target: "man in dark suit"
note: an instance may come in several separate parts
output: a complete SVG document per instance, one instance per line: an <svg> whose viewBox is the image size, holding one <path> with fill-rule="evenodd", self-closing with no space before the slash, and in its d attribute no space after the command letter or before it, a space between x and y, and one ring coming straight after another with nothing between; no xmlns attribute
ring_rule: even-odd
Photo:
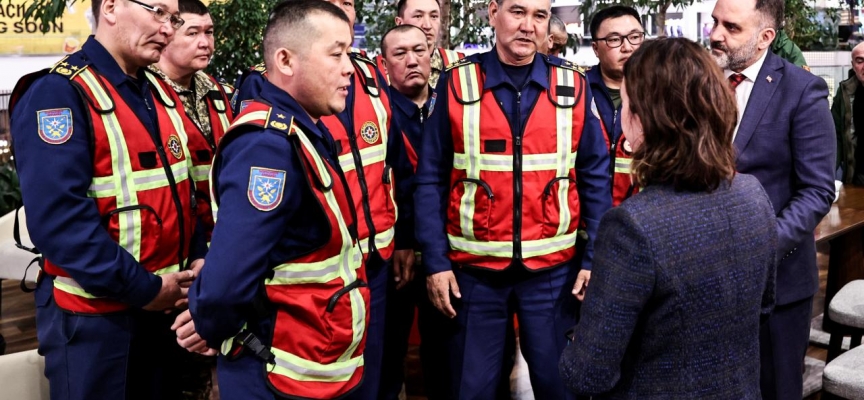
<svg viewBox="0 0 864 400"><path fill-rule="evenodd" d="M756 176L768 193L777 215L778 243L777 294L775 311L762 326L760 336L761 358L761 388L764 399L786 399L801 398L803 362L808 343L812 300L818 288L818 274L813 230L829 209L834 196L833 175L836 146L833 134L833 124L827 101L828 92L826 83L821 79L773 54L769 48L783 19L784 0L718 0L712 14L715 25L710 36L712 53L734 88L739 108L739 123L735 133L734 144L737 151L737 168L739 172Z"/></svg>

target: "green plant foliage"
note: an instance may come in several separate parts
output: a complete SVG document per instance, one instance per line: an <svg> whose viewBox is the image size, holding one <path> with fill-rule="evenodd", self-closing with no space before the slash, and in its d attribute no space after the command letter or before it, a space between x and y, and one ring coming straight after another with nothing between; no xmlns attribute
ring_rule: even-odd
<svg viewBox="0 0 864 400"><path fill-rule="evenodd" d="M0 216L4 215L21 205L21 198L20 187L17 174L15 170L11 168L11 165L0 165Z"/></svg>
<svg viewBox="0 0 864 400"><path fill-rule="evenodd" d="M232 84L238 75L250 67L263 61L260 52L262 44L263 30L266 25L270 10L279 1L273 0L230 0L226 1L215 1L209 5L209 9L215 25L215 31L214 36L216 44L215 53L208 71L214 76Z"/></svg>

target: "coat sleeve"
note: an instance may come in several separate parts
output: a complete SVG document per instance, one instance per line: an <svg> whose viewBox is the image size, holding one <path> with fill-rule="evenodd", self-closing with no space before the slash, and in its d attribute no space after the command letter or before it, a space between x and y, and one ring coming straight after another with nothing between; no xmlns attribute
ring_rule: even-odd
<svg viewBox="0 0 864 400"><path fill-rule="evenodd" d="M595 114L596 107L591 105L594 100L589 85L583 80L586 88L585 121L576 159L576 169L582 227L589 236L582 257L581 269L591 270L594 248L594 244L600 219L606 211L611 208L611 179L608 172L610 160L599 115Z"/></svg>
<svg viewBox="0 0 864 400"><path fill-rule="evenodd" d="M787 256L795 251L797 245L807 240L813 241L813 231L830 209L834 196L834 177L836 154L836 134L827 102L828 92L826 82L820 78L813 77L804 89L802 96L799 100L797 109L792 112L790 135L794 189L793 195L777 215L779 254Z"/></svg>
<svg viewBox="0 0 864 400"><path fill-rule="evenodd" d="M286 139L277 135L263 132L243 134L225 146L220 159L213 166L217 184L215 189L219 199L218 218L203 269L189 291L189 305L197 332L213 348L218 348L223 341L238 333L249 316L255 316L254 306L263 294L263 281L270 270L269 255L288 229L304 229L291 224L291 218L301 206L301 192L306 186L299 162ZM273 210L263 211L253 205L248 194L250 171L254 167L285 171L281 202Z"/></svg>
<svg viewBox="0 0 864 400"><path fill-rule="evenodd" d="M570 389L582 395L595 395L607 392L614 388L621 376L621 365L641 313L653 293L655 282L655 266L649 238L624 208L614 208L603 217L597 239L597 248L590 289L582 306L580 321L575 330L574 340L564 351L559 362L559 374Z"/></svg>
<svg viewBox="0 0 864 400"><path fill-rule="evenodd" d="M80 95L67 79L58 75L49 75L36 81L23 96L12 112L11 129L16 165L20 180L22 195L26 209L28 231L34 244L41 250L44 256L66 272L91 294L120 300L136 307L143 307L155 298L161 287L161 279L145 270L132 255L111 238L101 223L101 216L94 200L87 196L94 175L91 148L91 125L88 118L88 110ZM63 143L51 144L40 136L40 110L67 109L70 114L68 139Z"/></svg>
<svg viewBox="0 0 864 400"><path fill-rule="evenodd" d="M452 266L447 255L450 247L446 232L447 201L450 183L450 174L453 164L453 143L450 130L448 106L447 73L443 73L439 79L436 91L437 95L436 107L424 127L418 160L418 166L415 184L414 200L416 209L422 211L415 214L415 234L423 254L423 264L428 275L451 270Z"/></svg>

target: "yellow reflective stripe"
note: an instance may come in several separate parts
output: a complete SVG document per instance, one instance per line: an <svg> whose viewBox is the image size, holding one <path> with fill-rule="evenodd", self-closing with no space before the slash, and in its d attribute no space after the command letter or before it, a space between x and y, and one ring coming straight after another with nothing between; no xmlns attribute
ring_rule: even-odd
<svg viewBox="0 0 864 400"><path fill-rule="evenodd" d="M577 152L568 153L563 157L564 161L560 161L562 157L559 153L535 154L523 155L522 172L538 171L544 171L564 169L566 170L565 166L575 167ZM513 159L512 155L491 154L480 154L474 162L482 171L507 172L513 172ZM470 161L466 154L458 153L454 155L453 165L455 169L467 170Z"/></svg>
<svg viewBox="0 0 864 400"><path fill-rule="evenodd" d="M365 167L380 162L384 162L386 158L386 146L382 144L377 145L360 149L361 164ZM354 171L356 166L352 151L339 156L339 162L343 172Z"/></svg>
<svg viewBox="0 0 864 400"><path fill-rule="evenodd" d="M223 132L227 130L230 124L230 122L228 119L227 115L227 111L225 112L217 112L222 129Z"/></svg>
<svg viewBox="0 0 864 400"><path fill-rule="evenodd" d="M575 158L571 163L570 156L572 153L573 108L556 107L556 122L558 142L557 147L558 152L557 163L557 177L568 177L571 169L575 169ZM558 188L557 192L559 209L559 225L555 235L558 236L565 234L570 227L572 217L569 205L568 193L572 182L568 179L558 180ZM573 87L575 79L574 71L562 68L555 68L556 72L558 85L562 86Z"/></svg>
<svg viewBox="0 0 864 400"><path fill-rule="evenodd" d="M265 121L269 120L269 111L265 111L261 110L263 111L258 111L250 112L239 117L232 123L231 127L242 125L254 120L265 120Z"/></svg>
<svg viewBox="0 0 864 400"><path fill-rule="evenodd" d="M480 256L488 256L506 258L511 258L513 255L513 241L475 241L448 234L449 243L452 249ZM574 246L578 231L574 231L563 235L545 239L533 240L524 240L521 242L523 258L542 256L555 253L569 248Z"/></svg>
<svg viewBox="0 0 864 400"><path fill-rule="evenodd" d="M146 190L150 190L163 187L168 187L170 183L163 168L133 172L133 181L137 190L141 191ZM179 183L188 179L189 175L188 164L178 162L170 165L175 182Z"/></svg>
<svg viewBox="0 0 864 400"><path fill-rule="evenodd" d="M388 143L388 131L389 127L388 122L387 111L381 99L379 90L379 97L371 96L367 96L370 100L376 115L381 138L381 143L384 144ZM370 65L364 62L353 61L363 72L366 77L374 77L377 81L377 77L375 71L371 69ZM359 129L361 127L355 127L355 129ZM368 165L365 162L364 165ZM380 80L378 83L381 84Z"/></svg>
<svg viewBox="0 0 864 400"><path fill-rule="evenodd" d="M375 238L375 245L377 249L382 249L388 247L392 242L395 236L395 229L396 228L392 227L384 231L376 233ZM361 249L369 249L368 245L369 237L359 240L359 245Z"/></svg>
<svg viewBox="0 0 864 400"><path fill-rule="evenodd" d="M466 161L465 170L468 179L480 179L480 169L478 165L480 157L480 134L479 130L480 116L480 101L463 105L462 127ZM470 240L474 239L473 218L474 214L477 185L471 182L463 182L464 192L460 200L460 221L462 236ZM459 75L462 97L469 99L479 99L481 94L476 69L473 65L456 69Z"/></svg>
<svg viewBox="0 0 864 400"><path fill-rule="evenodd" d="M631 159L616 159L615 162L615 167L614 169L616 173L620 173L629 174L631 171Z"/></svg>
<svg viewBox="0 0 864 400"><path fill-rule="evenodd" d="M203 165L193 166L191 170L191 176L193 180L197 182L201 182L207 180L209 177L211 166L210 164L205 164Z"/></svg>
<svg viewBox="0 0 864 400"><path fill-rule="evenodd" d="M115 188L116 207L119 208L138 204L137 193L134 187L130 187L130 177L132 173L132 165L121 127L115 112L100 114L105 128L111 154L113 174L110 178ZM137 209L119 216L118 221L119 233L118 244L128 252L136 259L140 259L141 215ZM80 76L85 84L94 95L98 104L113 104L109 95L101 85L98 78L87 68Z"/></svg>
<svg viewBox="0 0 864 400"><path fill-rule="evenodd" d="M358 368L364 365L364 358L361 356L353 357L328 364L324 364L302 358L276 348L271 348L275 358L275 366L271 367L270 372L285 376L293 380L315 382L344 382L350 380Z"/></svg>
<svg viewBox="0 0 864 400"><path fill-rule="evenodd" d="M351 237L347 224L344 220L337 200L332 190L321 191L329 208L336 219L339 227L342 244L340 252L340 264L339 275L342 279L345 287L357 280L357 269L362 268L362 255L358 246ZM358 347L363 337L366 324L365 320L366 306L362 296L358 290L350 290L348 294L352 311L353 341L339 358L339 362L348 360ZM330 175L323 161L303 131L295 125L291 129L298 137L308 153L313 157L316 166L319 170L319 175L323 177L329 177Z"/></svg>
<svg viewBox="0 0 864 400"><path fill-rule="evenodd" d="M102 297L93 295L88 292L76 281L70 277L55 276L54 283L55 288L70 294L89 299L104 298ZM154 275L160 276L165 274L179 271L179 264L175 264L173 265L153 272Z"/></svg>
<svg viewBox="0 0 864 400"><path fill-rule="evenodd" d="M342 258L340 254L322 261L307 263L285 263L273 268L274 274L273 278L265 279L265 285L279 285L290 284L313 283L326 283L340 276L339 268Z"/></svg>

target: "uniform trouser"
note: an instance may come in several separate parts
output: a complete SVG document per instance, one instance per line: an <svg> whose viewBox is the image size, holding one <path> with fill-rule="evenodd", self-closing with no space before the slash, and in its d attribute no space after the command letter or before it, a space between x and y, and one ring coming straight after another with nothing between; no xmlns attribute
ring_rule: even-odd
<svg viewBox="0 0 864 400"><path fill-rule="evenodd" d="M760 383L763 399L770 400L801 399L803 392L803 378L804 360L809 342L810 322L812 310L813 297L809 297L786 305L777 305L770 316L762 323L760 331Z"/></svg>
<svg viewBox="0 0 864 400"><path fill-rule="evenodd" d="M425 394L429 400L446 400L450 398L450 389L447 354L448 350L448 339L454 335L456 324L436 309L429 299L424 274L417 274L412 282L398 291L392 278L388 284L387 313L384 340L385 346L383 358L381 385L378 397L383 400L397 400L405 379L405 359L408 348L408 341L413 323L416 307L418 326L421 340L419 350ZM515 331L508 328L504 351L505 357L502 366L502 373L497 398L510 400L509 383L509 376L515 361ZM414 267L422 271L422 264Z"/></svg>
<svg viewBox="0 0 864 400"><path fill-rule="evenodd" d="M37 335L39 342L39 353L45 357L45 376L49 379L51 400L92 399L179 399L180 394L174 360L183 350L176 343L175 335L169 328L175 316L134 310L101 316L77 315L63 311L55 303L52 296L53 282L49 279L41 279L35 292L36 304Z"/></svg>
<svg viewBox="0 0 864 400"><path fill-rule="evenodd" d="M453 268L462 297L454 300L457 330L450 345L452 399L493 399L501 377L501 366L505 356L503 351L507 330L513 328L509 317L515 312L518 318L521 349L529 368L529 375L536 399L571 399L576 397L566 389L558 374L557 362L566 344L565 332L575 324L578 303L571 293L577 272L575 267L564 266L531 273L518 267L499 272Z"/></svg>
<svg viewBox="0 0 864 400"><path fill-rule="evenodd" d="M390 262L384 262L376 254L372 254L367 261L366 266L367 278L369 286L371 304L364 353L364 374L361 385L345 398L359 400L378 399L378 391L381 379L381 370L384 345L384 334L387 298L387 285L390 274Z"/></svg>

